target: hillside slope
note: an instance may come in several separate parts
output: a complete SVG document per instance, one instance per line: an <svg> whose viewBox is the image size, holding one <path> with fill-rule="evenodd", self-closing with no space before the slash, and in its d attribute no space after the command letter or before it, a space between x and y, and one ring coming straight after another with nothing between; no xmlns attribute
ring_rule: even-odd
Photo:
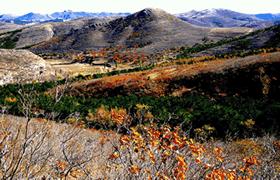
<svg viewBox="0 0 280 180"><path fill-rule="evenodd" d="M7 47L1 47L10 49L15 48L19 49L20 48L29 48L33 46L50 40L54 40L61 36L63 36L67 34L70 34L75 31L84 27L97 24L102 24L111 20L113 18L106 18L102 19L94 18L92 19L80 19L71 21L63 22L53 22L33 25L27 26L22 26L16 29L11 28L7 30L3 31L3 32L0 36L0 44L11 44L11 45ZM18 26L13 24L13 26L19 27ZM5 26L1 26L4 28L6 28Z"/></svg>
<svg viewBox="0 0 280 180"><path fill-rule="evenodd" d="M206 10L199 11L195 11L195 10L185 13L178 14L177 17L178 17L185 21L195 25L207 27L243 27L258 28L258 29L273 25L273 22L269 19L266 20L259 18L255 15L241 13L225 9L204 9Z"/></svg>
<svg viewBox="0 0 280 180"><path fill-rule="evenodd" d="M0 34L11 31L22 28L22 26L21 25L17 25L12 23L0 22Z"/></svg>
<svg viewBox="0 0 280 180"><path fill-rule="evenodd" d="M194 26L181 20L170 14L158 9L145 9L134 14L107 22L99 23L94 24L90 23L77 30L63 36L53 38L49 41L40 44L32 48L33 51L65 51L73 49L76 50L81 50L99 48L119 45L127 47L132 47L136 46L141 48L146 52L152 52L184 45L192 45L201 42L204 37L214 40L220 39L226 37L231 37L247 33L252 30L248 28L223 29L219 30Z"/></svg>
<svg viewBox="0 0 280 180"><path fill-rule="evenodd" d="M51 68L43 59L36 55L28 51L24 50L8 50L0 49L0 85L15 83L23 82L42 81L49 80L54 76L54 72Z"/></svg>
<svg viewBox="0 0 280 180"><path fill-rule="evenodd" d="M239 94L262 97L265 84L263 77L268 79L271 86L267 94L271 95L275 98L280 96L277 92L279 90L280 66L280 52L265 55L249 56L245 58L224 59L188 65L178 65L163 67L158 67L151 70L141 72L126 74L98 79L73 83L68 93L75 96L87 96L98 97L122 95L133 94L144 96L149 95L153 96L176 95L182 95L185 93L198 92L215 95L224 94L228 94L232 95Z"/></svg>
<svg viewBox="0 0 280 180"><path fill-rule="evenodd" d="M193 51L193 53L188 53L187 51L189 50L183 52L182 54L193 56L218 56L230 54L235 55L243 55L241 54L249 53L254 54L254 51L257 51L262 48L270 48L274 49L280 47L280 25L276 25L265 29L258 30L241 37L230 39L216 43L209 44L203 45L200 47L205 46L201 49L197 48L193 47L193 48L198 50Z"/></svg>
<svg viewBox="0 0 280 180"><path fill-rule="evenodd" d="M64 22L56 22L40 24L27 27L16 32L13 31L4 33L4 37L0 37L0 42L3 44L9 44L9 46L0 46L3 48L28 48L37 53L46 52L62 51L95 49L120 45L128 48L137 46L141 50L147 53L153 53L162 50L187 45L191 45L203 42L202 40L206 38L214 41L228 37L232 37L242 35L252 31L250 28L207 28L195 26L183 21L178 18L159 9L145 9L143 10L128 16L119 18L114 17L102 18L87 18Z"/></svg>

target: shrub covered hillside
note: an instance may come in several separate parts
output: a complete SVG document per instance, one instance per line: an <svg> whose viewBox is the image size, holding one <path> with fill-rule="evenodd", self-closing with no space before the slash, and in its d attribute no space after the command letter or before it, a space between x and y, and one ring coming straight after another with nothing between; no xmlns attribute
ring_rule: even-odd
<svg viewBox="0 0 280 180"><path fill-rule="evenodd" d="M0 120L0 179L64 179L90 180L95 179L110 179L187 180L227 180L280 179L280 94L280 62L279 25L251 32L249 28L205 28L193 26L161 10L145 9L129 16L100 19L81 19L59 23L41 23L37 25L26 25L24 29L0 34L0 48L31 48L36 55L26 50L0 50L0 85ZM230 37L241 34L243 36L215 41L224 37Z"/></svg>
<svg viewBox="0 0 280 180"><path fill-rule="evenodd" d="M279 135L279 92L279 52L242 58L215 60L207 62L200 62L189 65L164 66L130 70L130 73L122 72L118 75L113 72L106 75L87 77L96 79L82 80L83 76L70 80L55 82L47 82L40 84L18 85L8 85L1 88L0 103L11 113L15 115L22 115L21 98L23 92L32 99L31 112L33 116L47 117L52 116L54 120L67 122L68 116L78 115L80 121L89 127L116 129L116 124L111 121L114 111L121 111L132 120L130 126L134 126L143 121L148 124L152 122L174 126L180 125L185 130L190 131L193 137L195 129L208 125L215 129L211 136L220 137L230 135L240 137L244 136L263 135L267 133ZM253 126L248 129L247 122L251 122ZM131 72L140 70L142 72Z"/></svg>
<svg viewBox="0 0 280 180"><path fill-rule="evenodd" d="M206 179L212 180L217 179L279 179L280 166L279 162L280 154L280 142L276 138L267 136L262 138L256 138L237 140L228 140L224 142L211 140L203 143L202 140L189 138L189 134L181 130L180 127L171 127L168 125L160 126L153 124L147 126L139 125L131 129L127 129L129 133L121 135L111 131L99 131L92 129L85 129L76 118L71 118L72 125L61 124L39 118L32 119L26 118L16 118L12 116L1 116L0 121L1 125L0 128L1 132L0 137L1 144L0 149L1 154L0 169L0 176L4 179L121 179L176 179L180 180L191 179L191 180ZM117 123L123 121L123 111L118 110L115 115L114 118ZM198 133L214 131L212 127L205 127L197 131ZM124 127L118 123L118 129Z"/></svg>
<svg viewBox="0 0 280 180"><path fill-rule="evenodd" d="M190 64L173 62L121 71L115 71L105 74L78 77L59 81L25 84L11 84L0 87L0 103L1 107L0 130L0 177L4 179L140 179L207 179L211 180L220 179L279 179L280 169L279 120L280 105L279 98L279 52L250 56L245 58L217 59L206 61L195 60Z"/></svg>

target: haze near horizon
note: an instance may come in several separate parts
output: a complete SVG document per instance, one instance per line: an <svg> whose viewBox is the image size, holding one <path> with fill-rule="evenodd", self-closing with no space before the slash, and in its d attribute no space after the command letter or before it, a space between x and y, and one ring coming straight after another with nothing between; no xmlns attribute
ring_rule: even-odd
<svg viewBox="0 0 280 180"><path fill-rule="evenodd" d="M239 12L251 14L260 13L280 13L280 0L268 0L264 1L250 0L245 1L243 0L228 1L224 0L213 0L209 1L201 0L172 0L174 1L166 0L136 0L132 1L126 0L102 0L104 1L96 0L83 0L82 2L78 2L74 0L62 0L58 1L52 0L10 0L8 1L4 0L0 0L1 6L0 14L9 14L20 15L31 12L46 14L58 11L71 10L76 11L99 12L128 12L132 13L140 10L146 8L159 8L164 10L170 13L180 13L187 12L191 10L199 10L217 8L228 9Z"/></svg>

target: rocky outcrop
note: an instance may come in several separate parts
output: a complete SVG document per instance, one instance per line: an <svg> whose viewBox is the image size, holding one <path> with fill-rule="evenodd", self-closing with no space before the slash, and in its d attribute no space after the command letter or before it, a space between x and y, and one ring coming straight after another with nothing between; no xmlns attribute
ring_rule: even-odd
<svg viewBox="0 0 280 180"><path fill-rule="evenodd" d="M50 65L47 64L47 62L38 56L26 50L8 50L0 49L0 85L15 83L26 83L34 81L41 81L50 80L54 75L55 74Z"/></svg>
<svg viewBox="0 0 280 180"><path fill-rule="evenodd" d="M19 33L19 38L16 45L16 48L24 48L29 47L42 42L50 40L52 38L54 34L53 30L53 26L50 24L45 24L43 25L35 26L22 30L23 31Z"/></svg>

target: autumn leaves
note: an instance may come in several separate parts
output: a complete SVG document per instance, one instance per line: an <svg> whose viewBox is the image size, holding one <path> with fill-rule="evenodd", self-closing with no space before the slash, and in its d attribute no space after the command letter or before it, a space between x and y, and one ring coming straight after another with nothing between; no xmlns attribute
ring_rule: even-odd
<svg viewBox="0 0 280 180"><path fill-rule="evenodd" d="M252 179L261 162L255 155L245 157L238 162L228 158L228 152L224 151L224 148L220 146L211 146L209 147L204 143L195 142L195 140L188 138L178 127L172 128L169 126L165 126L159 127L155 125L151 125L149 126L139 126L131 129L129 135L122 135L119 140L119 144L115 146L114 151L109 158L111 164L119 166L126 169L130 178L151 179L157 178L162 179L176 179L180 180L191 179L198 179L202 178L210 180L225 179L235 180Z"/></svg>

